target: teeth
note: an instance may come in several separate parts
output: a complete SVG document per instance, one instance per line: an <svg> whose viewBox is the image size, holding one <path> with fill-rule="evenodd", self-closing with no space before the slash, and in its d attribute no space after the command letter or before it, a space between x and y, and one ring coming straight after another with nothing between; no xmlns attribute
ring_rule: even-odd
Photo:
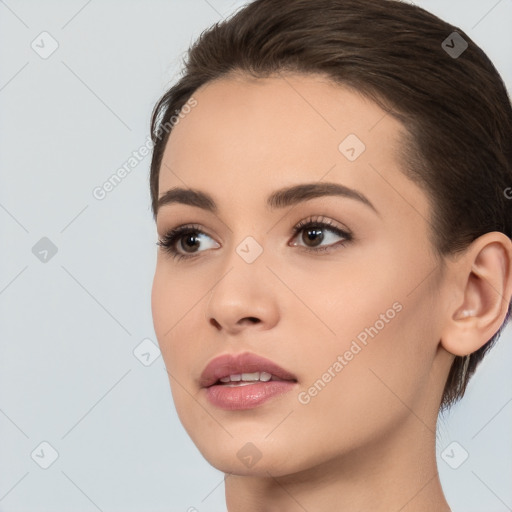
<svg viewBox="0 0 512 512"><path fill-rule="evenodd" d="M272 375L267 372L254 372L252 373L232 374L232 375L221 378L220 382L224 383L244 381L244 382L257 381L261 381L266 382L272 379Z"/></svg>
<svg viewBox="0 0 512 512"><path fill-rule="evenodd" d="M259 380L259 372L254 372L256 373L242 373L242 380L245 381L254 381Z"/></svg>

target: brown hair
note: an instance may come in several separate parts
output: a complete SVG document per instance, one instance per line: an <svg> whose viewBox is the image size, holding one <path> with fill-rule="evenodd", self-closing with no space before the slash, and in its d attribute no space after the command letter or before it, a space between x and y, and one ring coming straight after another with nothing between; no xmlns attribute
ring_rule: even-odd
<svg viewBox="0 0 512 512"><path fill-rule="evenodd" d="M392 0L255 0L225 20L204 31L188 51L182 76L160 99L154 109L151 122L151 135L154 146L151 165L150 184L153 214L156 219L159 173L163 153L175 119L195 91L202 85L238 71L256 77L265 77L283 72L320 73L339 84L353 88L374 101L404 124L408 134L400 154L406 175L424 187L432 206L432 238L440 256L459 251L486 232L499 231L512 238L512 201L505 192L512 184L512 107L501 77L487 56L464 32L417 6ZM510 303L507 317L501 328L483 347L466 357L455 356L442 397L441 408L446 408L463 396L469 379L484 356L499 336L511 313Z"/></svg>

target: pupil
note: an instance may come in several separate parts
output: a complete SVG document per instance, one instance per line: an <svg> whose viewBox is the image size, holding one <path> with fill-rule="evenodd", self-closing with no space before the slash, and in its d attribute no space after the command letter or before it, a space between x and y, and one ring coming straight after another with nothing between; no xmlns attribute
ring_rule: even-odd
<svg viewBox="0 0 512 512"><path fill-rule="evenodd" d="M317 228L311 228L305 231L306 234L307 232L307 239L314 242L319 241L313 245L318 245L318 243L321 243L323 239L322 230Z"/></svg>
<svg viewBox="0 0 512 512"><path fill-rule="evenodd" d="M189 247L191 246L193 250L193 248L198 246L199 245L199 241L197 236L194 234L187 234L185 238L186 244L188 244L188 242L192 242L191 243ZM187 250L187 245L185 245L182 243L183 248L186 250ZM189 251L192 252L194 251Z"/></svg>

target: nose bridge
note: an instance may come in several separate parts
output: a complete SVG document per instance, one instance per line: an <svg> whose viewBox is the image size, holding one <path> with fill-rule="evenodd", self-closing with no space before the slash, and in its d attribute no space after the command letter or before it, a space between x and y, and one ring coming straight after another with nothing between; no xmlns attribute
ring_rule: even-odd
<svg viewBox="0 0 512 512"><path fill-rule="evenodd" d="M257 260L261 257L264 251L263 245L263 241L259 242L252 235L248 235L235 247L235 251L238 256L248 265L252 265Z"/></svg>
<svg viewBox="0 0 512 512"><path fill-rule="evenodd" d="M263 244L258 241L252 235L244 236L241 241L233 243L229 250L229 254L225 258L222 275L217 283L212 290L212 295L219 294L222 288L230 289L233 285L237 294L242 293L247 297L251 296L253 291L260 285L265 285L266 280L271 276L266 267ZM228 291L233 294L233 289Z"/></svg>
<svg viewBox="0 0 512 512"><path fill-rule="evenodd" d="M246 204L238 210L233 220L230 224L229 240L225 249L229 248L229 253L224 255L226 270L228 270L234 266L233 271L250 272L256 267L260 267L263 260L268 259L263 257L265 250L263 245L268 245L268 238L265 233L268 228L261 215L257 215L257 205L250 206ZM252 220L248 218L251 211L252 213Z"/></svg>

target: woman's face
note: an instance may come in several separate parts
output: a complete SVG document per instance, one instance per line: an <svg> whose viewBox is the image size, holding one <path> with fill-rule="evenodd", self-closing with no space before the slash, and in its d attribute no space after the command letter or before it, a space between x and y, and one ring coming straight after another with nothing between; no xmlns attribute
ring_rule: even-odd
<svg viewBox="0 0 512 512"><path fill-rule="evenodd" d="M397 148L403 134L401 125L372 102L343 87L333 85L317 76L288 75L271 79L227 78L206 85L195 92L193 105L174 128L165 149L160 175L157 226L159 238L181 225L190 227L168 247L159 247L152 296L154 326L168 373L175 405L185 429L207 460L222 471L239 474L284 475L310 468L333 459L391 447L401 433L403 447L408 437L427 432L433 439L438 406L452 356L439 347L443 306L449 301L449 289L429 237L429 205L424 191L402 174ZM249 353L267 359L288 373L245 356L216 366L206 380L201 373L217 357ZM207 194L211 202L179 194L166 194L176 188ZM337 192L327 190L327 183L340 187ZM173 248L182 258L175 258L168 250Z"/></svg>

